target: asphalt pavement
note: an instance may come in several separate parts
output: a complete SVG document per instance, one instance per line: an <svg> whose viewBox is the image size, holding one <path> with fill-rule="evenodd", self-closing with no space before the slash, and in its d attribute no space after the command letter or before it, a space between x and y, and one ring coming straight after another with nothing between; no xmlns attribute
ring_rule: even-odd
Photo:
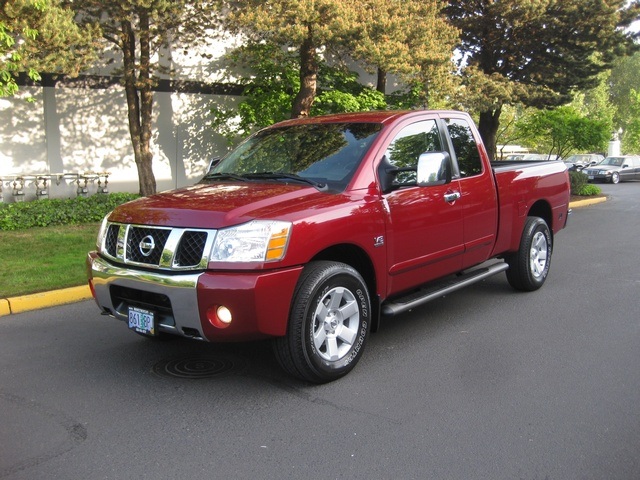
<svg viewBox="0 0 640 480"><path fill-rule="evenodd" d="M91 300L4 316L0 323L0 480L212 479L503 480L628 480L640 478L640 331L638 248L640 233L640 182L602 186L609 197L604 204L575 209L568 227L557 235L549 278L538 292L513 292L504 275L498 275L393 318L384 318L379 332L370 336L363 358L348 376L326 385L310 385L287 376L276 363L268 342L214 344L183 339L156 341L134 334L125 323L103 315Z"/></svg>

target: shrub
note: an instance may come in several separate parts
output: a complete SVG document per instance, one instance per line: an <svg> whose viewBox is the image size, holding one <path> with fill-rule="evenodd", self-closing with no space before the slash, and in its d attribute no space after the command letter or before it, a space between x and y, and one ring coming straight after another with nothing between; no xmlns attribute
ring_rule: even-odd
<svg viewBox="0 0 640 480"><path fill-rule="evenodd" d="M588 179L587 175L581 172L575 171L569 171L571 189L571 194L576 195L582 195L578 192L580 192L584 186L588 185Z"/></svg>
<svg viewBox="0 0 640 480"><path fill-rule="evenodd" d="M584 196L593 196L598 195L601 193L601 189L597 186L592 184L584 184L578 192L577 195Z"/></svg>
<svg viewBox="0 0 640 480"><path fill-rule="evenodd" d="M46 226L79 224L100 222L104 216L117 206L138 197L138 194L120 193L102 194L86 197L80 197L72 199L47 199L7 204L0 204L0 230L15 230Z"/></svg>

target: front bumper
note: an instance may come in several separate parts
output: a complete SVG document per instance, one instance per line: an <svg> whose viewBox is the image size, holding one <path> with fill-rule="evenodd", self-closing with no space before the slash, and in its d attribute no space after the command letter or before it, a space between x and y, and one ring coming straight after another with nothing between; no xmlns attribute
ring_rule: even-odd
<svg viewBox="0 0 640 480"><path fill-rule="evenodd" d="M285 335L293 293L302 268L298 267L272 271L248 272L210 272L168 274L122 267L111 263L102 258L95 252L90 252L87 258L87 266L91 291L98 305L104 313L127 322L129 307L138 307L154 312L159 332L208 341L241 341ZM230 324L222 325L215 321L215 310L220 306L227 307L234 317Z"/></svg>
<svg viewBox="0 0 640 480"><path fill-rule="evenodd" d="M587 174L589 183L590 182L605 182L607 183L611 181L612 176L612 172L608 172L604 174L595 173L591 173L583 172Z"/></svg>

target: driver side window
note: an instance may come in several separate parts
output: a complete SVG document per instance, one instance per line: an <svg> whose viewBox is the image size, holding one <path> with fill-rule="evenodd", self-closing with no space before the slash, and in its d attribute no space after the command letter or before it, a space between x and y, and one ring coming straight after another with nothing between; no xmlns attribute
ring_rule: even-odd
<svg viewBox="0 0 640 480"><path fill-rule="evenodd" d="M393 185L397 186L404 185L416 185L417 181L417 175L416 171L419 157L422 153L439 151L443 150L440 139L436 122L435 120L425 120L410 125L404 128L393 140L389 145L385 153L387 160L393 167L398 168L407 169L410 171L403 171L396 174Z"/></svg>

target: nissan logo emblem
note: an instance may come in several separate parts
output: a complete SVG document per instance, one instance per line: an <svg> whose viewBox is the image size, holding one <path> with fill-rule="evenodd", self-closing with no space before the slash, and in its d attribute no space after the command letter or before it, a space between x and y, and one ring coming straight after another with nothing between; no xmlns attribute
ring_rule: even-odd
<svg viewBox="0 0 640 480"><path fill-rule="evenodd" d="M155 243L154 239L151 235L147 235L140 241L139 245L139 249L142 255L146 257L150 256L155 248Z"/></svg>

